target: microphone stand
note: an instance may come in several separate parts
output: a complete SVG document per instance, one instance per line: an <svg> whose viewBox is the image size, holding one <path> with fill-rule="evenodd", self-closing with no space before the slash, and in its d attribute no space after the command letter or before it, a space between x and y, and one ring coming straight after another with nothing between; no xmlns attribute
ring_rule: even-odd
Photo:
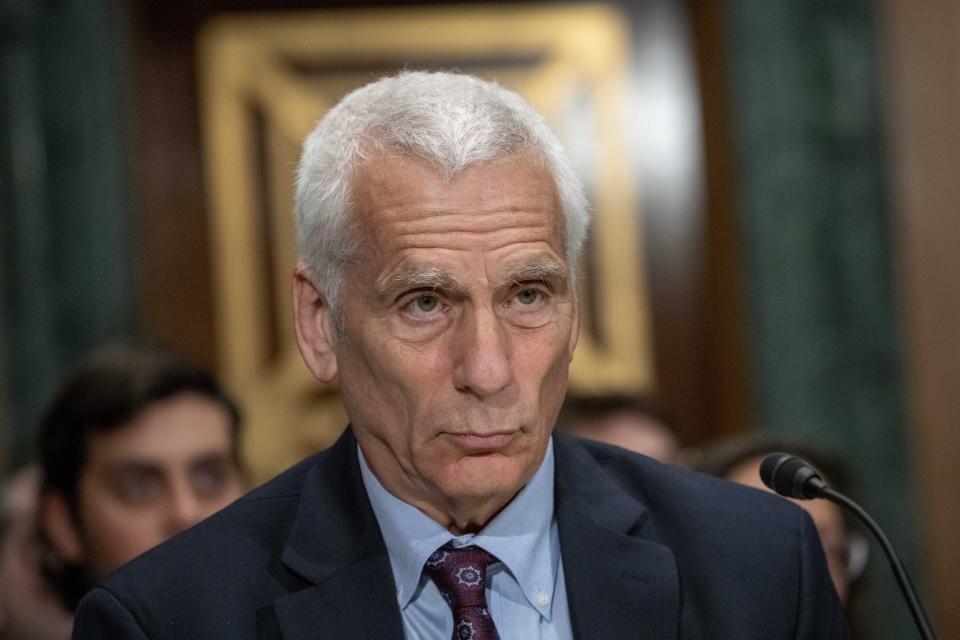
<svg viewBox="0 0 960 640"><path fill-rule="evenodd" d="M850 498L824 485L818 492L819 496L837 504L853 513L873 534L879 542L890 563L891 567L905 597L914 620L924 640L937 640L932 627L926 616L916 592L902 563L891 544L882 530L869 514Z"/></svg>

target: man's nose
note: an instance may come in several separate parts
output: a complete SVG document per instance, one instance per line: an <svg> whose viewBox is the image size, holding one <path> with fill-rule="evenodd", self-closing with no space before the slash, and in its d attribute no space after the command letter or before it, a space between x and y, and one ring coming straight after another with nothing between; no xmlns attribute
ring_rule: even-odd
<svg viewBox="0 0 960 640"><path fill-rule="evenodd" d="M459 391L471 393L479 398L487 397L496 393L511 385L514 379L511 363L511 343L508 331L493 309L486 307L472 309L461 318L457 334L456 356L453 373L453 383Z"/></svg>
<svg viewBox="0 0 960 640"><path fill-rule="evenodd" d="M168 507L167 522L167 535L172 536L198 523L204 516L203 505L189 486L179 486L172 491Z"/></svg>

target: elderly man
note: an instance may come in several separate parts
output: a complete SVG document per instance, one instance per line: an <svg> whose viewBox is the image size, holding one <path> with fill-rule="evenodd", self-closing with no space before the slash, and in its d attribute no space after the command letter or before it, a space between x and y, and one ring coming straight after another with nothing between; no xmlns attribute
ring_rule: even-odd
<svg viewBox="0 0 960 640"><path fill-rule="evenodd" d="M75 638L571 639L608 638L841 638L846 631L813 526L802 510L776 497L668 467L620 449L552 436L579 327L573 271L588 223L581 186L550 129L522 98L491 83L457 74L407 73L373 83L347 96L326 115L306 141L299 171L296 211L299 259L293 282L297 339L306 364L319 381L339 380L351 424L337 444L291 469L206 522L128 565L85 599L78 612Z"/></svg>

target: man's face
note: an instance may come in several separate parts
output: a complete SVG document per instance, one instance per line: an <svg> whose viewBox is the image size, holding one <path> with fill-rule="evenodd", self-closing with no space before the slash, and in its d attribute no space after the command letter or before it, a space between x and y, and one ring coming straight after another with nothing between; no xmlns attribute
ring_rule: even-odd
<svg viewBox="0 0 960 640"><path fill-rule="evenodd" d="M568 368L576 341L578 310L564 258L563 218L550 174L522 155L501 160L471 167L451 181L444 181L425 165L407 159L383 158L369 162L354 180L353 230L361 240L361 256L345 270L342 292L342 333L333 345L344 403L364 455L385 488L453 529L476 528L506 504L535 472L541 462L566 388Z"/></svg>
<svg viewBox="0 0 960 640"><path fill-rule="evenodd" d="M129 423L115 430L92 435L87 444L87 459L79 480L77 498L79 537L83 552L81 562L91 579L98 580L128 561L210 515L240 496L243 490L243 481L232 454L230 421L226 409L202 395L186 392L148 406Z"/></svg>

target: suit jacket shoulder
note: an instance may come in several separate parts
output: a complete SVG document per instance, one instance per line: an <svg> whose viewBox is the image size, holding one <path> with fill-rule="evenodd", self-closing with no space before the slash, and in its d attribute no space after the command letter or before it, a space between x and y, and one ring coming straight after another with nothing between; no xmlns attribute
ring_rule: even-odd
<svg viewBox="0 0 960 640"><path fill-rule="evenodd" d="M78 608L75 637L124 637L128 635L86 633L87 614L100 607L123 613L128 627L150 630L149 637L156 637L156 629L170 630L163 637L256 637L256 616L238 615L238 610L254 614L260 607L292 589L301 588L304 581L295 574L281 568L275 550L282 548L291 530L305 480L317 460L314 455L196 526L146 553L123 567L87 596ZM187 631L192 635L175 635Z"/></svg>
<svg viewBox="0 0 960 640"><path fill-rule="evenodd" d="M85 597L77 610L74 638L224 638L317 637L317 629L326 629L334 638L361 637L370 622L360 615L355 623L341 618L356 602L359 588L371 603L397 608L386 550L361 481L354 440L349 429L333 447L302 462L196 526L128 563ZM386 639L403 637L398 613L384 616L375 625Z"/></svg>
<svg viewBox="0 0 960 640"><path fill-rule="evenodd" d="M843 623L813 527L803 511L781 498L670 467L622 450L556 436L556 512L572 624L577 640L666 639L807 639L845 638ZM403 634L389 558L360 477L355 441L349 429L335 446L301 463L209 519L126 565L82 601L77 613L74 638L188 639L193 638L377 639L402 640Z"/></svg>
<svg viewBox="0 0 960 640"><path fill-rule="evenodd" d="M814 525L803 510L781 497L672 466L614 447L557 435L557 512L565 570L570 563L567 581L572 616L589 619L588 626L601 624L600 618L622 620L621 637L636 637L636 629L646 629L645 637L682 638L846 638L846 623L830 579ZM597 592L603 593L605 614L582 605L598 601ZM603 558L587 552L599 539L608 551ZM571 581L570 576L586 576L586 585ZM639 611L635 603L646 601L649 606Z"/></svg>

